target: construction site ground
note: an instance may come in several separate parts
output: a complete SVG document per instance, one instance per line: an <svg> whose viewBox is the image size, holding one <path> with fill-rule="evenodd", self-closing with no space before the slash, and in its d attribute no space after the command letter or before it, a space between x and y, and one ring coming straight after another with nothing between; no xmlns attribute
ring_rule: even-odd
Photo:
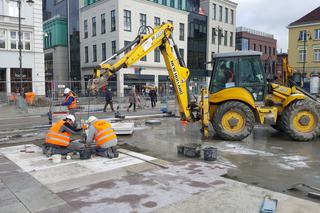
<svg viewBox="0 0 320 213"><path fill-rule="evenodd" d="M159 117L159 108L141 110L137 112L123 113L132 117L127 122L134 122L135 128L133 135L119 136L119 143L122 153L119 158L111 160L97 157L87 160L81 160L75 157L70 160L63 159L61 163L55 164L42 154L39 147L48 128L48 119L42 115L31 115L20 114L9 119L3 116L0 121L0 212L159 212L259 212L263 200L266 195L278 200L277 212L318 212L320 208L319 200L308 198L303 191L291 191L285 190L293 184L303 183L313 186L320 186L320 141L304 142L293 142L285 135L265 126L256 126L253 135L241 142L222 141L214 137L211 128L209 139L202 139L198 124L182 125L178 118L168 117L160 117L161 124L148 125L144 123L151 116ZM177 145L198 143L218 147L218 160L213 162L206 162L197 158L193 159L177 155ZM94 112L99 117L113 117L113 113ZM27 146L33 153L20 152ZM11 112L9 107L6 112L6 116ZM87 115L83 113L81 118L85 119Z"/></svg>

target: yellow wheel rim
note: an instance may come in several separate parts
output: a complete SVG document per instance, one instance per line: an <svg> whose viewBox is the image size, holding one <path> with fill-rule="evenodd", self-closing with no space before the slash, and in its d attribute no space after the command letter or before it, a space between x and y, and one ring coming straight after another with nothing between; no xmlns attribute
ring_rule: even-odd
<svg viewBox="0 0 320 213"><path fill-rule="evenodd" d="M223 116L221 122L224 129L230 132L235 133L240 132L245 126L245 119L244 115L238 112L234 111L227 111Z"/></svg>
<svg viewBox="0 0 320 213"><path fill-rule="evenodd" d="M316 124L316 119L314 115L311 112L307 111L299 111L295 116L293 120L293 125L296 130L300 132L306 133L310 132L315 128Z"/></svg>

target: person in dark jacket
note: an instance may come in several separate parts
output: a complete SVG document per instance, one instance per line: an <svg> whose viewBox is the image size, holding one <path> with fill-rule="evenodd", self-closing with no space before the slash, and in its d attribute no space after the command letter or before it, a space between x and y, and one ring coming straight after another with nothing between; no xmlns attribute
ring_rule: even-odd
<svg viewBox="0 0 320 213"><path fill-rule="evenodd" d="M107 107L109 103L112 111L113 112L114 112L112 96L112 92L110 88L106 90L105 99L105 103L104 110L102 111L106 112L106 109Z"/></svg>
<svg viewBox="0 0 320 213"><path fill-rule="evenodd" d="M156 90L153 88L149 91L149 95L151 100L151 107L154 108L156 106L157 96Z"/></svg>

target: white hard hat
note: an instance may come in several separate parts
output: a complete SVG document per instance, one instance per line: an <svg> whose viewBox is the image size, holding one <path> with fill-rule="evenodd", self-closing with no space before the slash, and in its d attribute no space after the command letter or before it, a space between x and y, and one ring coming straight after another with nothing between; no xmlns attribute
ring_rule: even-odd
<svg viewBox="0 0 320 213"><path fill-rule="evenodd" d="M92 123L94 121L98 119L94 116L90 116L86 122L88 123Z"/></svg>
<svg viewBox="0 0 320 213"><path fill-rule="evenodd" d="M69 88L65 88L64 93L64 94L68 94L71 90Z"/></svg>
<svg viewBox="0 0 320 213"><path fill-rule="evenodd" d="M72 120L73 124L75 121L75 116L71 114L70 114L66 116L66 119L68 119Z"/></svg>

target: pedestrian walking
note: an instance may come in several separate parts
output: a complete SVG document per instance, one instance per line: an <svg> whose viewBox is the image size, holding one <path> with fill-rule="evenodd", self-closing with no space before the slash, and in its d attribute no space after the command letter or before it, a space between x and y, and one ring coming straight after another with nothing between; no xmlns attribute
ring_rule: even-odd
<svg viewBox="0 0 320 213"><path fill-rule="evenodd" d="M137 98L138 100L137 94L135 88L136 87L133 87L130 92L129 95L129 103L130 103L127 109L128 113L130 109L133 105L134 112L135 110L136 112L136 108Z"/></svg>
<svg viewBox="0 0 320 213"><path fill-rule="evenodd" d="M151 88L153 89L150 89L149 94L149 96L151 100L151 106L153 109L156 105L157 99L157 94L155 88Z"/></svg>
<svg viewBox="0 0 320 213"><path fill-rule="evenodd" d="M112 111L113 112L114 112L113 103L113 97L111 88L108 88L105 93L105 105L103 111L106 112L106 109L109 104Z"/></svg>

